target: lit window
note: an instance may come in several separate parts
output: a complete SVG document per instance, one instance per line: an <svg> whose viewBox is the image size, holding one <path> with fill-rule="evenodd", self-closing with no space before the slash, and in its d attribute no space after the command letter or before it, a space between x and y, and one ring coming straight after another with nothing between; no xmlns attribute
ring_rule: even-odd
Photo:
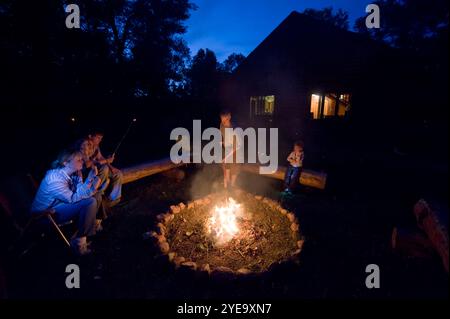
<svg viewBox="0 0 450 319"><path fill-rule="evenodd" d="M316 94L312 94L311 99L311 106L310 111L313 119L319 119L320 112L321 96Z"/></svg>
<svg viewBox="0 0 450 319"><path fill-rule="evenodd" d="M273 96L266 96L265 98L264 109L264 113L267 114L273 114L274 110L275 98L275 96L271 95Z"/></svg>
<svg viewBox="0 0 450 319"><path fill-rule="evenodd" d="M338 115L340 117L344 117L350 110L350 94L341 94L339 98L339 102Z"/></svg>
<svg viewBox="0 0 450 319"><path fill-rule="evenodd" d="M312 118L315 119L329 118L338 116L343 117L348 113L350 109L350 105L351 95L348 93L342 94L328 93L323 95L315 93L311 95L310 113Z"/></svg>
<svg viewBox="0 0 450 319"><path fill-rule="evenodd" d="M330 94L329 96L328 93L325 97L324 106L324 111L323 113L324 117L331 117L335 116L336 104L336 98L332 95Z"/></svg>
<svg viewBox="0 0 450 319"><path fill-rule="evenodd" d="M274 94L269 96L256 96L250 97L250 113L252 116L255 115L273 115L275 108L275 98Z"/></svg>

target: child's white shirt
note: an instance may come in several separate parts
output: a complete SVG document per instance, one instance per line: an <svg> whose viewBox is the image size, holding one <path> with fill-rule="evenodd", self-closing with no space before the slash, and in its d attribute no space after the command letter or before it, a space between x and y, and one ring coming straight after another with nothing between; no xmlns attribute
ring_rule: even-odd
<svg viewBox="0 0 450 319"><path fill-rule="evenodd" d="M295 151L291 152L287 159L293 167L301 167L303 166L304 152L296 153L294 152Z"/></svg>

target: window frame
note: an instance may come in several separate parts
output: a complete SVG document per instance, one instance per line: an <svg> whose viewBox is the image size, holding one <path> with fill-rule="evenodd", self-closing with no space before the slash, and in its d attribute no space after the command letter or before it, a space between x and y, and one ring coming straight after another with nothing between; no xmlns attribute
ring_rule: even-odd
<svg viewBox="0 0 450 319"><path fill-rule="evenodd" d="M319 120L335 118L344 118L348 116L351 107L352 101L352 92L348 91L341 92L340 90L336 92L313 92L309 94L309 118L312 120ZM335 102L334 109L334 114L326 116L325 113L325 103L327 98L331 98ZM313 96L318 96L319 99L317 109L318 115L316 116L312 109ZM345 111L343 115L339 115L339 110L342 104L345 106ZM346 98L340 98L344 96Z"/></svg>
<svg viewBox="0 0 450 319"><path fill-rule="evenodd" d="M275 112L276 102L276 95L272 94L270 95L256 95L250 96L249 103L250 118L257 117L271 117L273 116ZM273 101L272 112L266 112L266 99L270 97L273 97Z"/></svg>

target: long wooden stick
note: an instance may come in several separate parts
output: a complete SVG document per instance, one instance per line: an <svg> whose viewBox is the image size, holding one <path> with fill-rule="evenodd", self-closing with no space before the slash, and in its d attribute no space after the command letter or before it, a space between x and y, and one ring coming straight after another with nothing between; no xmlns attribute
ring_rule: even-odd
<svg viewBox="0 0 450 319"><path fill-rule="evenodd" d="M129 125L125 133L120 140L113 153L114 154L116 154L122 144L122 143L130 131L131 128L134 122L135 124L136 120L137 119L133 119L131 123Z"/></svg>
<svg viewBox="0 0 450 319"><path fill-rule="evenodd" d="M70 244L66 237L62 232L51 215L47 215L48 218L60 236L64 241L69 248L70 246Z"/></svg>

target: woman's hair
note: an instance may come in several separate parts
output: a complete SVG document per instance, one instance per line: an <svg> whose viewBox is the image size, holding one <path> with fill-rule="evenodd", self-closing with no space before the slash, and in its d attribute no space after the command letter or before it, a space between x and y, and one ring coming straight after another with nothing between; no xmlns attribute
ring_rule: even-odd
<svg viewBox="0 0 450 319"><path fill-rule="evenodd" d="M52 163L51 168L53 169L62 168L66 165L64 164L69 161L74 157L79 154L81 154L80 151L75 148L71 148L69 149L63 150L63 151L59 153L56 160Z"/></svg>
<svg viewBox="0 0 450 319"><path fill-rule="evenodd" d="M294 146L298 146L302 148L302 149L304 148L304 144L303 141L299 140L294 142Z"/></svg>

